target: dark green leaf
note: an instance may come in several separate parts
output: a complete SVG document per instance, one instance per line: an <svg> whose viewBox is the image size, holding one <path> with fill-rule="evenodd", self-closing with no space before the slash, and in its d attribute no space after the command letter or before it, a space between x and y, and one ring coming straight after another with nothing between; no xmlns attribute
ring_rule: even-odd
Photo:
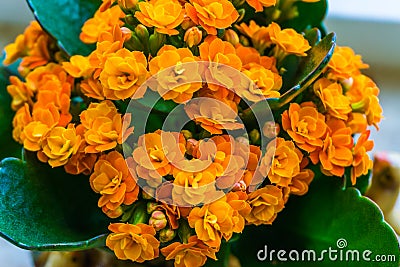
<svg viewBox="0 0 400 267"><path fill-rule="evenodd" d="M14 114L13 110L11 108L11 98L7 91L6 87L9 83L9 74L7 70L0 64L0 124L0 160L6 157L21 157L21 147L18 143L13 140L12 135L12 121ZM3 59L1 57L0 61L1 63Z"/></svg>
<svg viewBox="0 0 400 267"><path fill-rule="evenodd" d="M109 220L97 206L98 196L91 190L87 176L75 176L66 174L63 168L52 168L48 165L38 161L35 153L26 153L24 161L14 158L3 159L0 164L0 229L1 235L16 245L25 249L38 250L73 250L104 246L105 236Z"/></svg>
<svg viewBox="0 0 400 267"><path fill-rule="evenodd" d="M311 29L310 29L305 32L305 36L304 36L308 41L311 46L314 46L320 42L322 38L321 35L321 31L317 28L313 28Z"/></svg>
<svg viewBox="0 0 400 267"><path fill-rule="evenodd" d="M79 38L81 28L86 20L92 17L102 2L98 0L49 0L45 1L41 0L26 0L33 11L36 18L44 29L53 37L57 40L61 48L62 48L70 55L80 54L81 55L88 55L93 50L94 46L88 45L81 42Z"/></svg>
<svg viewBox="0 0 400 267"><path fill-rule="evenodd" d="M336 37L335 33L330 33L308 52L308 54L300 63L296 77L294 80L294 85L278 99L269 99L268 102L273 110L281 107L290 102L301 93L316 80L323 71L327 65L332 56L336 43Z"/></svg>
<svg viewBox="0 0 400 267"><path fill-rule="evenodd" d="M314 262L297 262L289 261L285 262L279 261L274 262L274 266L345 266L374 267L378 264L373 261L368 262L362 259L362 254L365 250L369 250L373 253L369 256L372 260L377 255L395 255L395 262L381 262L378 266L399 266L399 246L397 238L393 230L383 219L382 213L374 203L367 198L360 195L359 191L354 188L341 189L342 180L336 177L320 176L313 182L308 193L301 197L291 197L286 207L278 216L272 226L247 227L238 243L234 243L234 252L240 259L243 265L247 267L272 265L270 261L260 262L257 258L257 254L260 250L264 250L266 245L268 251L275 250L275 261L277 251L283 249L287 251L286 258L291 249L298 249L300 253L304 250L315 250L318 259L322 250L338 250L335 255L340 255L340 251L343 251L342 262L339 257L335 262L330 260L328 254L325 254L324 261ZM360 261L352 261L349 254L347 262L345 255L348 250L357 250L360 254ZM344 239L348 242L346 247L339 249L337 243L339 239Z"/></svg>
<svg viewBox="0 0 400 267"><path fill-rule="evenodd" d="M146 93L143 98L136 100L137 103L141 104L149 109L152 109L167 114L171 112L178 104L171 100L164 100L158 93L151 90L147 90Z"/></svg>

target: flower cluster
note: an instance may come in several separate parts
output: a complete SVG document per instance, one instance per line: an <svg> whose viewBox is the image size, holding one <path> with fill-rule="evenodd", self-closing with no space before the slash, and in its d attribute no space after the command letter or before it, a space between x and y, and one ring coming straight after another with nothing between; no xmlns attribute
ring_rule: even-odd
<svg viewBox="0 0 400 267"><path fill-rule="evenodd" d="M289 0L248 0L244 1L178 0L165 1L104 0L98 10L82 27L81 41L97 45L88 56L79 55L67 56L35 21L6 50L5 64L10 64L20 57L20 77L12 76L7 90L12 97L12 108L16 112L13 121L13 136L25 149L36 153L39 160L53 167L63 167L68 174L87 174L91 188L99 195L98 206L108 217L121 220L110 225L106 245L121 259L142 262L164 255L167 260L174 260L176 266L202 267L209 258L216 261L221 244L230 240L234 234L241 233L246 225L272 224L292 195L305 195L316 174L343 177L348 174L353 185L372 168L372 162L367 153L374 147L368 127L377 127L382 117L377 85L361 71L369 66L349 47L336 47L326 67L304 90L301 96L272 110L275 120L259 121L254 111L264 103L286 96L293 81L286 75L288 62L299 62L312 55L312 48L317 44L292 28L284 28L278 23L297 1ZM183 107L173 122L185 121L180 129L164 129L162 124L175 107ZM266 21L252 20L252 14L264 14ZM147 106L149 96L158 98L151 107ZM147 125L142 126L147 115ZM130 112L131 103L136 104Z"/></svg>

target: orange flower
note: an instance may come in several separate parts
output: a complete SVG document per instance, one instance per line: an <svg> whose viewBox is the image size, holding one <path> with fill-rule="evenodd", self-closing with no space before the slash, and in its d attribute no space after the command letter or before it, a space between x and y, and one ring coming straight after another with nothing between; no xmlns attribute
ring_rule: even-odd
<svg viewBox="0 0 400 267"><path fill-rule="evenodd" d="M99 79L103 87L105 97L112 100L124 100L133 96L141 84L145 82L148 76L147 67L147 60L143 53L138 51L130 51L124 48L115 53L108 55L104 65L104 69L101 71ZM143 95L135 96L135 98L139 98Z"/></svg>
<svg viewBox="0 0 400 267"><path fill-rule="evenodd" d="M81 55L74 55L70 57L69 62L68 61L64 62L62 62L62 66L66 72L75 78L83 77L87 77L91 75L93 71L93 67L90 65L89 58Z"/></svg>
<svg viewBox="0 0 400 267"><path fill-rule="evenodd" d="M300 163L303 157L301 150L297 149L292 141L286 141L282 138L277 138L268 144L266 153L261 161L259 170L264 177L267 175L271 183L284 187L288 187L293 177L299 174L300 170Z"/></svg>
<svg viewBox="0 0 400 267"><path fill-rule="evenodd" d="M371 131L366 131L360 135L358 139L356 144L353 149L353 159L351 177L352 185L356 185L356 179L362 175L366 175L370 169L372 169L373 165L373 161L372 161L367 153L373 149L374 145L373 140L368 140Z"/></svg>
<svg viewBox="0 0 400 267"><path fill-rule="evenodd" d="M91 77L90 79L84 80L79 84L81 92L88 97L90 97L99 100L103 100L105 99L104 92L104 88L99 80Z"/></svg>
<svg viewBox="0 0 400 267"><path fill-rule="evenodd" d="M33 92L27 87L25 83L22 82L19 78L15 76L11 76L9 80L11 84L7 86L7 90L10 95L11 95L12 99L11 106L14 111L15 111L22 107L25 103L29 103L30 105L34 104L32 102Z"/></svg>
<svg viewBox="0 0 400 267"><path fill-rule="evenodd" d="M82 111L80 115L81 122L86 131L84 134L85 140L88 145L85 149L85 153L96 153L101 152L115 148L117 144L122 144L122 119L115 106L111 101L106 100L99 103L91 103L87 110Z"/></svg>
<svg viewBox="0 0 400 267"><path fill-rule="evenodd" d="M276 68L276 59L273 57L261 56L260 54L255 48L251 47L246 47L240 44L235 47L237 56L239 57L242 62L243 68L244 69L248 70L249 69L254 65L260 65L265 68L272 71L277 74L278 74L278 72Z"/></svg>
<svg viewBox="0 0 400 267"><path fill-rule="evenodd" d="M270 37L271 41L279 47L284 53L297 55L298 56L307 56L306 51L308 51L311 47L308 42L304 37L304 36L298 33L293 29L289 28L281 30L280 26L276 23L272 22L268 27L270 32Z"/></svg>
<svg viewBox="0 0 400 267"><path fill-rule="evenodd" d="M74 154L68 161L64 167L65 171L70 174L77 175L79 174L90 175L97 160L98 156L97 154L91 153L86 153L84 152L85 148L87 145L85 141L83 141L78 149L77 153Z"/></svg>
<svg viewBox="0 0 400 267"><path fill-rule="evenodd" d="M30 70L48 63L50 59L50 54L48 48L50 42L50 38L42 29L37 21L32 21L30 25L26 28L24 34L20 35L16 38L15 43L10 44L5 47L6 59L2 62L6 65L10 64L14 62L21 57L22 59L19 69L20 73L25 73L24 69L27 68Z"/></svg>
<svg viewBox="0 0 400 267"><path fill-rule="evenodd" d="M217 35L217 29L224 29L229 27L239 18L239 14L231 2L227 0L222 0L217 2L210 0L191 0L190 3L185 4L186 13L190 18L196 25L200 25L206 30L208 34Z"/></svg>
<svg viewBox="0 0 400 267"><path fill-rule="evenodd" d="M174 266L177 267L199 267L204 265L208 258L212 258L213 260L217 260L215 253L217 252L217 249L208 246L194 235L189 237L188 242L183 244L178 242L175 242L161 249L161 253L166 257L166 261L167 260L175 259Z"/></svg>
<svg viewBox="0 0 400 267"><path fill-rule="evenodd" d="M348 118L348 114L352 111L349 100L344 94L343 96L343 91L342 86L338 83L332 82L325 78L320 78L314 85L314 89L315 93L319 96L321 100L323 105L330 115L338 119L345 120L345 122Z"/></svg>
<svg viewBox="0 0 400 267"><path fill-rule="evenodd" d="M252 209L250 214L245 218L248 223L256 225L267 224L272 224L276 217L278 212L282 211L284 207L284 202L283 197L282 190L275 186L271 185L268 185L251 193L250 193L248 197L248 201Z"/></svg>
<svg viewBox="0 0 400 267"><path fill-rule="evenodd" d="M210 89L208 85L204 85L197 93L197 97L211 98L222 102L228 106L233 110L237 112L238 105L241 99L239 96L232 91L225 88L220 87L218 90L214 90ZM215 89L214 86L213 89Z"/></svg>
<svg viewBox="0 0 400 267"><path fill-rule="evenodd" d="M156 232L152 226L140 223L135 225L119 223L112 223L108 228L112 233L107 237L106 244L111 250L113 250L118 259L125 260L129 259L130 260L141 263L147 260L151 260L157 258L159 254L159 241L154 237Z"/></svg>
<svg viewBox="0 0 400 267"><path fill-rule="evenodd" d="M97 10L93 18L88 19L84 24L81 30L82 31L80 35L80 40L85 43L96 43L101 33L105 31L111 32L115 24L121 26L124 24L121 18L125 17L125 15L119 6L117 5L103 11Z"/></svg>
<svg viewBox="0 0 400 267"><path fill-rule="evenodd" d="M123 156L117 151L113 151L106 155L102 155L96 163L94 167L94 171L90 178L90 184L94 192L101 194L98 204L104 211L115 211L121 204L130 205L138 199L139 188L136 183L137 178L134 178L128 168Z"/></svg>
<svg viewBox="0 0 400 267"><path fill-rule="evenodd" d="M200 124L202 128L208 131L212 134L222 134L222 129L229 130L235 130L244 128L243 124L237 122L237 113L228 106L222 102L217 100L206 98L198 98L200 99L195 99L190 102L184 107L185 111L189 118Z"/></svg>
<svg viewBox="0 0 400 267"><path fill-rule="evenodd" d="M32 118L29 110L29 106L26 102L25 105L18 109L14 116L12 123L13 127L12 135L14 140L21 144L23 144L24 140L24 135L22 134L25 127L27 125L32 121Z"/></svg>
<svg viewBox="0 0 400 267"><path fill-rule="evenodd" d="M136 171L139 177L145 179L150 186L154 185L154 188L161 184L161 177L172 173L173 165L182 160L185 152L185 139L183 135L179 133L165 132L158 130L153 133L148 133L139 137L138 142L138 147L133 150L133 159L136 165Z"/></svg>
<svg viewBox="0 0 400 267"><path fill-rule="evenodd" d="M302 149L308 152L312 152L323 145L323 140L322 140L325 136L327 126L326 125L324 116L318 112L311 102L306 102L301 105L294 103L290 104L289 110L285 110L282 116L282 128L286 131L296 144L298 146Z"/></svg>
<svg viewBox="0 0 400 267"><path fill-rule="evenodd" d="M292 182L289 186L290 190L290 194L298 195L300 196L305 195L308 191L309 186L313 179L315 175L313 171L309 169L302 169L299 174L295 176L292 178Z"/></svg>
<svg viewBox="0 0 400 267"><path fill-rule="evenodd" d="M164 100L172 100L177 103L182 103L189 100L193 97L193 93L199 90L202 86L202 79L199 73L198 64L186 64L197 61L196 59L188 48L175 48L174 46L164 45L159 51L156 57L153 58L149 63L150 74L155 75L157 83L157 88L152 88L153 90L157 90Z"/></svg>
<svg viewBox="0 0 400 267"><path fill-rule="evenodd" d="M333 54L331 59L328 64L329 71L329 75L336 79L343 80L351 78L352 76L360 74L360 69L365 69L369 67L367 64L363 63L360 55L356 55L353 50L349 47L336 46Z"/></svg>
<svg viewBox="0 0 400 267"><path fill-rule="evenodd" d="M197 207L193 208L189 215L188 220L190 227L194 228L199 239L203 241L207 246L218 248L221 243L221 238L224 237L228 241L231 237L234 231L236 223L238 222L234 217L234 210L226 201L226 197L223 198L211 203L212 204L207 204L201 207ZM242 228L241 230L235 232L241 232Z"/></svg>
<svg viewBox="0 0 400 267"><path fill-rule="evenodd" d="M318 161L321 162L321 171L326 175L334 175L340 177L344 175L345 168L351 165L353 161L353 158L351 150L353 146L353 142L352 133L351 129L345 125L343 121L336 119L331 119L327 122L328 128L328 132L325 138L324 143L322 148L315 151L311 153L310 157L313 163L317 164Z"/></svg>
<svg viewBox="0 0 400 267"><path fill-rule="evenodd" d="M77 135L75 128L73 124L69 124L67 128L61 127L54 127L48 134L42 143L42 151L38 152L38 158L43 162L47 162L50 166L55 167L61 166L66 164L69 158L77 152L79 147L81 143L81 136Z"/></svg>
<svg viewBox="0 0 400 267"><path fill-rule="evenodd" d="M147 2L139 2L138 4L140 11L135 12L135 16L139 21L139 22L148 27L155 27L156 31L162 34L173 35L179 34L179 31L175 29L183 22L185 11L179 1L175 0L166 1L160 0L151 0Z"/></svg>
<svg viewBox="0 0 400 267"><path fill-rule="evenodd" d="M248 86L238 86L236 92L240 96L250 101L257 102L267 98L278 98L280 95L279 90L282 86L282 77L276 73L257 64L252 64L249 68L242 71L253 83Z"/></svg>
<svg viewBox="0 0 400 267"><path fill-rule="evenodd" d="M360 113L352 112L354 113L351 113L347 122L347 126L351 128L353 134L365 132L367 129L368 124L367 121L366 116L365 118L364 114Z"/></svg>
<svg viewBox="0 0 400 267"><path fill-rule="evenodd" d="M257 11L255 12L259 12L263 11L264 7L276 6L277 0L246 0L247 3Z"/></svg>

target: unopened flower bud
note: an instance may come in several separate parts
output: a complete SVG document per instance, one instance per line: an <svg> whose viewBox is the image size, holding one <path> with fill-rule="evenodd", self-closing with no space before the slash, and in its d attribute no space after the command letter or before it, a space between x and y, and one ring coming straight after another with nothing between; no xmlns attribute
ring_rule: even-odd
<svg viewBox="0 0 400 267"><path fill-rule="evenodd" d="M186 130L181 130L181 132L185 138L187 140L193 138L193 135L190 131Z"/></svg>
<svg viewBox="0 0 400 267"><path fill-rule="evenodd" d="M279 135L280 129L279 124L276 123L272 121L269 121L265 123L262 130L264 136L271 139L276 137Z"/></svg>
<svg viewBox="0 0 400 267"><path fill-rule="evenodd" d="M187 154L192 155L194 148L198 145L198 141L194 139L188 139L186 145Z"/></svg>
<svg viewBox="0 0 400 267"><path fill-rule="evenodd" d="M201 42L202 38L202 31L197 27L191 27L186 31L184 36L184 40L189 47L192 47L199 44Z"/></svg>
<svg viewBox="0 0 400 267"><path fill-rule="evenodd" d="M239 37L240 43L244 46L249 46L250 44L248 39L242 35Z"/></svg>
<svg viewBox="0 0 400 267"><path fill-rule="evenodd" d="M186 30L196 25L195 24L186 14L184 17L184 19L181 24L182 29Z"/></svg>
<svg viewBox="0 0 400 267"><path fill-rule="evenodd" d="M132 31L129 28L125 27L121 27L120 29L123 36L124 41L125 40L129 40L130 39L132 35Z"/></svg>
<svg viewBox="0 0 400 267"><path fill-rule="evenodd" d="M176 232L174 230L170 229L162 229L159 233L159 238L160 242L164 243L167 242L171 241L176 235Z"/></svg>
<svg viewBox="0 0 400 267"><path fill-rule="evenodd" d="M136 26L135 31L136 34L139 39L142 43L147 43L149 39L149 33L147 27L141 24L140 24Z"/></svg>
<svg viewBox="0 0 400 267"><path fill-rule="evenodd" d="M253 144L258 142L260 139L260 134L258 130L254 129L249 133L249 136L250 140Z"/></svg>
<svg viewBox="0 0 400 267"><path fill-rule="evenodd" d="M350 90L353 85L354 81L354 80L351 76L350 78L341 80L341 84L343 87L344 91L346 91Z"/></svg>
<svg viewBox="0 0 400 267"><path fill-rule="evenodd" d="M136 0L118 0L118 3L121 8L126 10L133 9L135 8L138 1Z"/></svg>
<svg viewBox="0 0 400 267"><path fill-rule="evenodd" d="M165 228L167 224L167 220L165 214L161 211L157 211L157 210L153 212L150 219L149 220L149 225L153 226L154 227L156 231L158 231Z"/></svg>
<svg viewBox="0 0 400 267"><path fill-rule="evenodd" d="M159 205L157 203L153 202L148 202L147 205L147 213L150 214L157 209Z"/></svg>
<svg viewBox="0 0 400 267"><path fill-rule="evenodd" d="M236 46L239 42L239 37L237 33L233 30L231 29L227 29L225 32L223 39L226 41L230 42L232 45Z"/></svg>
<svg viewBox="0 0 400 267"><path fill-rule="evenodd" d="M246 183L242 180L241 180L236 183L234 185L232 189L232 191L246 191L247 187Z"/></svg>
<svg viewBox="0 0 400 267"><path fill-rule="evenodd" d="M149 38L149 45L150 51L153 56L155 56L159 50L166 42L166 35L164 34L158 33L156 30Z"/></svg>

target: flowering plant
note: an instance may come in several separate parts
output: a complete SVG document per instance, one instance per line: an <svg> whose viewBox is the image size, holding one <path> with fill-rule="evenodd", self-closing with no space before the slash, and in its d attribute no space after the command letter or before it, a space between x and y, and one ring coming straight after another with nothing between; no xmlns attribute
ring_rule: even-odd
<svg viewBox="0 0 400 267"><path fill-rule="evenodd" d="M225 266L231 249L244 266L257 266L259 253L267 244L276 248L322 249L334 244L340 238L346 238L353 248L390 252L397 255L397 240L392 230L383 220L378 208L359 194L365 191L372 165L368 153L374 146L369 137L369 127L377 127L383 115L378 98L379 90L374 81L361 72L369 66L351 48L337 46L335 33L327 34L322 22L328 4L323 0L194 0L146 1L124 0L48 1L28 0L39 22L34 22L5 49L1 78L2 124L2 161L0 167L2 210L0 230L10 241L24 248L40 250L72 250L106 246L120 259L141 263L159 258L174 262L175 266ZM3 158L7 156L18 156L21 145L23 149L22 158Z"/></svg>

